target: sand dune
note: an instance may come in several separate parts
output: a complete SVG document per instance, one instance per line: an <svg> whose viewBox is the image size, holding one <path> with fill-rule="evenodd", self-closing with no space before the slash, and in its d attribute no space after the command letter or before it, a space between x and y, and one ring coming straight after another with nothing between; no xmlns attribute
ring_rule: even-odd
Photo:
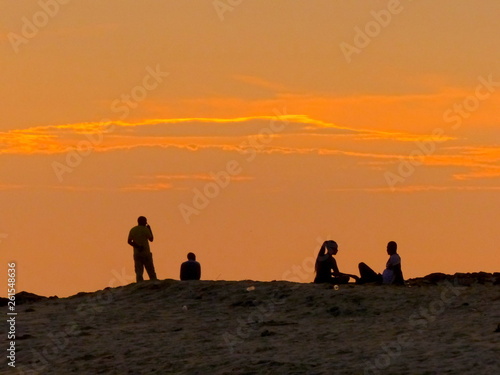
<svg viewBox="0 0 500 375"><path fill-rule="evenodd" d="M479 277L435 274L434 278L412 279L407 287L364 285L342 285L337 289L327 285L301 284L288 282L222 281L183 282L172 280L146 282L58 299L52 298L30 302L34 297L27 294L18 294L17 320L16 343L16 369L10 368L3 358L0 374L330 374L499 374L500 332L495 332L500 321L500 291L498 274Z"/></svg>

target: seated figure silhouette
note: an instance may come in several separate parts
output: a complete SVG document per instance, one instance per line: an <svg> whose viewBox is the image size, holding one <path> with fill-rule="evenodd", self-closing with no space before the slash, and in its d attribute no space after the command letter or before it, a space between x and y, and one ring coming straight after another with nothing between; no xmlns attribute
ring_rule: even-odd
<svg viewBox="0 0 500 375"><path fill-rule="evenodd" d="M404 285L404 279L401 267L401 258L397 252L397 243L391 240L387 245L387 252L389 256L389 259L386 264L386 267L382 274L378 274L365 263L361 263L358 265L360 276L358 283L370 283L372 282L381 284L381 283L389 285Z"/></svg>
<svg viewBox="0 0 500 375"><path fill-rule="evenodd" d="M196 259L196 255L190 251L187 255L188 261L182 262L180 270L180 280L200 280L201 276L201 267L200 263Z"/></svg>
<svg viewBox="0 0 500 375"><path fill-rule="evenodd" d="M338 247L337 242L330 240L324 242L319 251L315 265L316 276L313 283L316 283L347 284L351 277L357 280L358 276L342 273L339 270L335 258L332 256L338 254Z"/></svg>

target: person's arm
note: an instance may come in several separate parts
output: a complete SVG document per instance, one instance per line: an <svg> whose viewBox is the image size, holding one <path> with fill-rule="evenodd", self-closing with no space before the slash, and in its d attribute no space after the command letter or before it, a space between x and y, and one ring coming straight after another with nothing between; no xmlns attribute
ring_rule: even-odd
<svg viewBox="0 0 500 375"><path fill-rule="evenodd" d="M182 263L180 269L180 280L184 280L185 268L185 263Z"/></svg>
<svg viewBox="0 0 500 375"><path fill-rule="evenodd" d="M141 250L143 249L143 246L139 245L135 242L134 241L133 239L129 239L128 242L128 244L132 246L132 247L136 249Z"/></svg>
<svg viewBox="0 0 500 375"><path fill-rule="evenodd" d="M129 234L127 242L130 246L134 247L135 245L132 237L130 233Z"/></svg>
<svg viewBox="0 0 500 375"><path fill-rule="evenodd" d="M333 259L332 264L332 271L333 269L332 275L336 277L343 276L347 276L351 277L356 280L360 279L359 278L358 276L350 274L342 273L339 271L335 258L331 258Z"/></svg>
<svg viewBox="0 0 500 375"><path fill-rule="evenodd" d="M335 258L332 257L331 264L331 268L333 272L332 273L333 276L341 276L342 274L339 270Z"/></svg>
<svg viewBox="0 0 500 375"><path fill-rule="evenodd" d="M401 263L397 263L393 268L394 275L393 284L402 285L406 284L405 283L401 267Z"/></svg>
<svg viewBox="0 0 500 375"><path fill-rule="evenodd" d="M130 233L127 242L129 245L139 250L142 250L143 247L142 246L137 244L134 240L132 235Z"/></svg>
<svg viewBox="0 0 500 375"><path fill-rule="evenodd" d="M394 255L391 255L386 265L386 268L390 270L394 270L395 267L401 263L396 255L397 254L392 254Z"/></svg>
<svg viewBox="0 0 500 375"><path fill-rule="evenodd" d="M201 279L201 266L198 262L197 264L196 271L196 279L199 280Z"/></svg>
<svg viewBox="0 0 500 375"><path fill-rule="evenodd" d="M152 231L152 230L149 224L146 225L146 226L149 230L151 234L152 235L148 238L150 242L153 242L154 238Z"/></svg>

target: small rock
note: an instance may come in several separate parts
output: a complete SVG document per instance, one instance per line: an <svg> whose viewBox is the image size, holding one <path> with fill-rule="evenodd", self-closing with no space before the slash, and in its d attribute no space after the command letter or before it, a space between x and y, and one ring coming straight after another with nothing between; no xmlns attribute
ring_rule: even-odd
<svg viewBox="0 0 500 375"><path fill-rule="evenodd" d="M272 332L266 329L267 330L265 330L261 333L261 337L271 336L277 334L274 332Z"/></svg>
<svg viewBox="0 0 500 375"><path fill-rule="evenodd" d="M339 308L335 306L331 307L331 308L327 310L331 315L335 316L339 316L341 313Z"/></svg>

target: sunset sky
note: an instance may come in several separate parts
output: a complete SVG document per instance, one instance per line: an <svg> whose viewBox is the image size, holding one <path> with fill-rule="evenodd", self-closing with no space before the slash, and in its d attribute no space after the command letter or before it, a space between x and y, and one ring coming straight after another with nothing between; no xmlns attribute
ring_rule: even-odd
<svg viewBox="0 0 500 375"><path fill-rule="evenodd" d="M180 264L191 250L202 264L202 279L313 281L312 264L322 241L333 238L339 244L338 263L342 272L357 273L357 264L363 261L381 273L387 259L385 248L389 240L398 242L405 278L437 273L500 271L500 111L499 0L363 0L202 0L190 1L76 0L2 1L0 33L0 208L0 250L5 284L8 261L17 261L17 289L44 295L65 296L134 282L132 248L126 243L128 232L141 214L147 217L156 237L151 246L158 277L178 279Z"/></svg>

